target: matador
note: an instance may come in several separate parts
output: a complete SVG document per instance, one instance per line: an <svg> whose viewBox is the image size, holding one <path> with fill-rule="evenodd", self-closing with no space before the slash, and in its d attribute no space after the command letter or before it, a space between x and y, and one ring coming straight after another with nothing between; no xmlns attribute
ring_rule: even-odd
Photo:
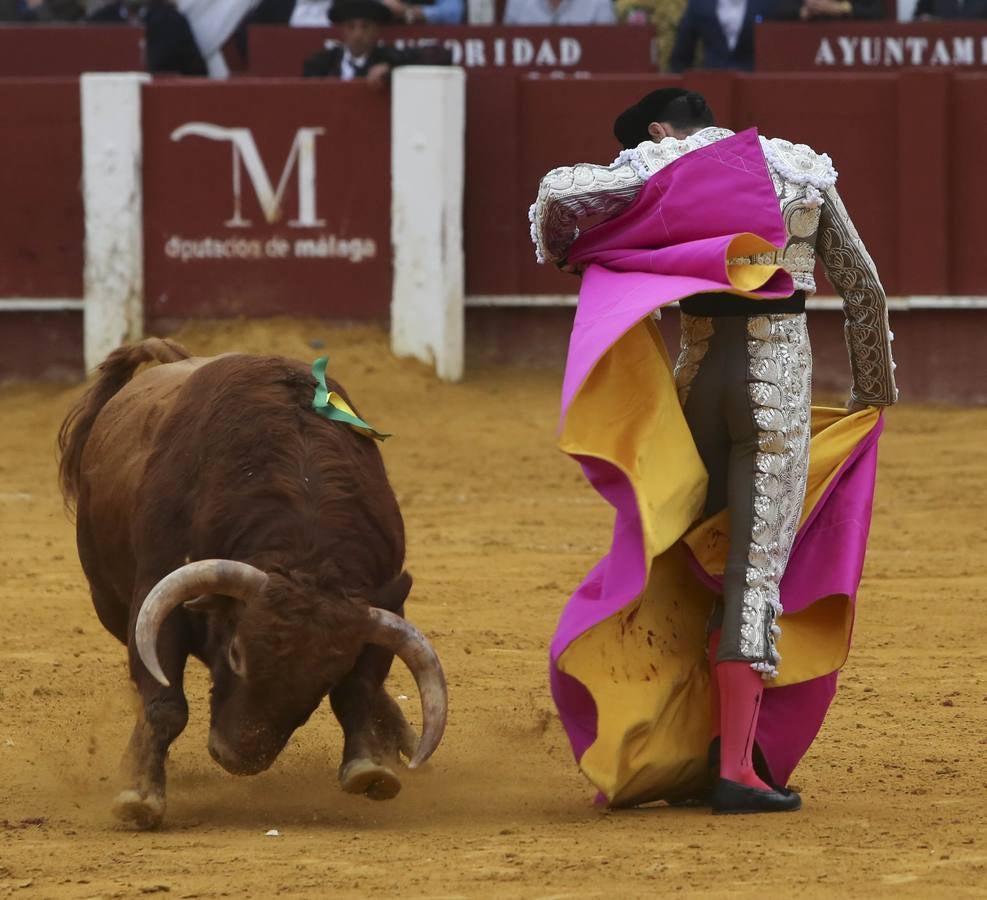
<svg viewBox="0 0 987 900"><path fill-rule="evenodd" d="M553 692L582 767L612 805L706 795L715 814L798 810L801 798L784 783L821 724L846 652L870 515L880 409L897 401L885 291L836 187L837 173L829 156L802 144L717 128L707 103L699 94L668 87L650 93L617 117L613 131L624 149L610 166L584 164L554 169L543 178L529 218L539 260L584 275L563 396L563 447L581 462L591 482L618 511L613 548L570 601L553 643ZM842 298L852 381L846 410L811 410L812 362L805 309L818 259ZM665 352L651 316L676 299L681 311L681 350L669 376L653 364ZM708 725L700 755L695 713L677 708L701 679L708 690ZM787 645L781 631L783 611L792 613L793 633ZM699 639L708 662L700 679L695 657ZM670 384L675 414L662 402L663 378ZM837 576L819 573L828 547ZM702 609L703 635L696 633L695 605ZM851 524L840 532L832 524L841 514Z"/></svg>

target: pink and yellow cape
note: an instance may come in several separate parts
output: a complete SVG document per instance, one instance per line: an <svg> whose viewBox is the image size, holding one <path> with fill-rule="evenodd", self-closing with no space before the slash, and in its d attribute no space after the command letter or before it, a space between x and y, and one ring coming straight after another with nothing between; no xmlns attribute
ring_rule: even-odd
<svg viewBox="0 0 987 900"><path fill-rule="evenodd" d="M611 551L595 566L565 607L551 645L551 687L580 768L611 806L629 805L686 794L704 781L710 732L705 627L722 576L727 546L726 511L700 522L708 479L678 402L670 361L650 314L664 305L693 294L716 291L757 299L788 297L794 289L789 275L774 265L728 266L728 259L783 248L786 238L778 202L756 133L751 130L689 153L653 175L628 211L585 232L573 245L569 261L586 264L563 385L560 447L578 461L591 484L616 510ZM756 737L776 782L784 784L818 732L835 691L838 671L847 657L871 513L881 416L873 407L850 415L843 409L813 408L808 485L800 526L781 589L783 607L780 676L766 689Z"/></svg>

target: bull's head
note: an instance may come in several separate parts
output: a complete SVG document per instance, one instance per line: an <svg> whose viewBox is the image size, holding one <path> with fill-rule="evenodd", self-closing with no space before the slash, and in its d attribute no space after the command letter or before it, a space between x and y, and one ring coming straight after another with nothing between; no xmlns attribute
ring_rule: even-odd
<svg viewBox="0 0 987 900"><path fill-rule="evenodd" d="M216 597L231 598L214 632L212 711L209 747L214 759L234 774L251 774L269 767L295 729L305 722L333 686L350 672L365 644L375 644L391 651L409 666L419 688L423 711L422 738L408 765L415 769L435 751L444 730L446 715L446 687L440 664L428 641L416 628L396 614L371 606L366 599L321 596L315 583L263 571L251 565L230 560L203 560L185 565L161 580L148 594L140 610L136 626L136 649L147 670L163 685L169 684L157 656L157 637L165 618L181 605L204 612L217 607Z"/></svg>

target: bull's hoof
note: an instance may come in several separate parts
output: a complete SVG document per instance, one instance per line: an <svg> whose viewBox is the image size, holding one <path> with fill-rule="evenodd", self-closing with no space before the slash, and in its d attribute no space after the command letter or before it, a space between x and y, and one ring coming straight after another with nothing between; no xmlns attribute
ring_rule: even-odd
<svg viewBox="0 0 987 900"><path fill-rule="evenodd" d="M356 794L363 794L373 800L386 800L394 798L401 790L400 780L390 769L369 759L362 758L349 761L342 766L339 773L340 783L344 791Z"/></svg>
<svg viewBox="0 0 987 900"><path fill-rule="evenodd" d="M152 795L142 796L137 790L129 789L118 794L113 803L113 813L122 822L133 825L142 830L152 830L158 828L163 821L165 809L165 799L158 795Z"/></svg>

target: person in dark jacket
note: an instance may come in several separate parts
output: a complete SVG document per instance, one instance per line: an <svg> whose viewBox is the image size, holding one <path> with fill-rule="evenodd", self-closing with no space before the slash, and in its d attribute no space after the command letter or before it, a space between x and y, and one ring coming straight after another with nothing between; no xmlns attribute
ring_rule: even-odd
<svg viewBox="0 0 987 900"><path fill-rule="evenodd" d="M11 3L0 3L0 19L5 20L13 19L30 22L50 22L77 21L85 17L85 11L81 0L17 0ZM13 14L7 11L13 7Z"/></svg>
<svg viewBox="0 0 987 900"><path fill-rule="evenodd" d="M118 24L128 24L145 27L147 66L149 72L201 76L207 75L207 68L187 20L170 0L121 0L103 7L89 17L87 21L95 23Z"/></svg>
<svg viewBox="0 0 987 900"><path fill-rule="evenodd" d="M322 50L305 60L302 74L307 77L331 77L346 80L365 78L372 84L385 85L392 68L410 62L409 54L379 42L381 28L393 19L389 9L377 0L336 0L329 12L329 21L342 27L344 42L329 49Z"/></svg>
<svg viewBox="0 0 987 900"><path fill-rule="evenodd" d="M676 73L694 67L713 69L732 69L751 70L754 66L754 48L753 29L755 23L769 17L772 0L689 0L677 30L675 42L670 57L669 68ZM697 47L702 44L702 57L697 61Z"/></svg>
<svg viewBox="0 0 987 900"><path fill-rule="evenodd" d="M915 21L956 20L969 20L987 18L987 0L918 0L913 17Z"/></svg>

